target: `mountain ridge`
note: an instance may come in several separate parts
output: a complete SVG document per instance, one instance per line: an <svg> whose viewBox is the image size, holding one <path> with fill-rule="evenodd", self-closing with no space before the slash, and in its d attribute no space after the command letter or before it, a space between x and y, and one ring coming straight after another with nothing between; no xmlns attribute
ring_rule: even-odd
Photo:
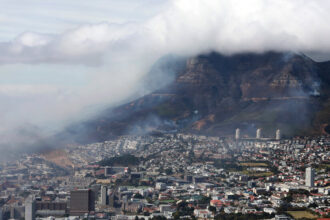
<svg viewBox="0 0 330 220"><path fill-rule="evenodd" d="M152 68L149 76L157 72L159 81L152 80L162 85L149 94L128 103L106 111L97 117L82 124L85 141L103 141L119 135L130 134L143 134L151 132L186 132L224 136L232 136L235 128L240 127L244 133L250 136L254 135L255 129L259 127L263 128L263 133L268 136L273 135L278 127L283 131L284 136L326 134L330 123L330 98L330 76L330 62L316 62L306 56L301 54L270 52L262 54L254 54L250 53L227 56L212 52L208 54L187 58L175 58L165 59ZM69 134L76 131L74 126L65 131Z"/></svg>

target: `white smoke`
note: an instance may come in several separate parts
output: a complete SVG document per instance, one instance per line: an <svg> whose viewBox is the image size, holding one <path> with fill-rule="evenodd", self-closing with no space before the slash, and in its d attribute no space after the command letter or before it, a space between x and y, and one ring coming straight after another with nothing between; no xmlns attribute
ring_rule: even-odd
<svg viewBox="0 0 330 220"><path fill-rule="evenodd" d="M330 1L326 0L209 0L170 0L167 5L158 15L142 22L119 24L103 22L96 24L86 24L59 34L44 34L33 32L25 32L9 42L0 42L0 65L14 65L22 62L27 65L48 64L84 65L92 68L88 76L88 83L82 87L76 88L55 85L50 87L46 85L38 88L30 85L0 85L0 98L6 107L0 110L1 119L3 123L1 136L9 137L7 133L27 124L36 125L44 130L52 124L65 124L78 114L82 109L100 104L112 105L130 97L142 94L139 82L144 75L155 61L166 54L175 54L189 56L211 51L215 51L227 55L244 52L255 52L260 53L271 50L326 54L330 52L330 27L328 23L330 19ZM5 143L12 142L7 137Z"/></svg>

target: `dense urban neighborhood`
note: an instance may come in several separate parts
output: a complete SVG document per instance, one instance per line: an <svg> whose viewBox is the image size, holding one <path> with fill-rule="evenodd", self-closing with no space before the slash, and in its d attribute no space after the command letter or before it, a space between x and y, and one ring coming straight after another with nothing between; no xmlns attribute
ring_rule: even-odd
<svg viewBox="0 0 330 220"><path fill-rule="evenodd" d="M0 0L0 220L330 220L330 0Z"/></svg>
<svg viewBox="0 0 330 220"><path fill-rule="evenodd" d="M235 138L212 137L189 134L158 134L142 136L122 136L114 140L86 145L73 145L63 149L50 149L42 153L25 154L16 160L2 163L0 169L0 220L23 219L29 220L40 219L154 219L314 219L330 217L330 136L308 137L297 137L289 139L281 139L279 129L274 139L261 137L259 129L255 138L241 138L240 131L236 129Z"/></svg>

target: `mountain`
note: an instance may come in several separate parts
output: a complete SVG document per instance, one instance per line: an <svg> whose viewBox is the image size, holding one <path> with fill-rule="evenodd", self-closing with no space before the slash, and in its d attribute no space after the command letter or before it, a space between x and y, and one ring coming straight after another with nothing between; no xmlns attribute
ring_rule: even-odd
<svg viewBox="0 0 330 220"><path fill-rule="evenodd" d="M66 130L66 134L72 135L79 134L81 142L96 141L103 141L118 135L129 134L144 134L150 132L190 132L204 134L224 136L233 135L235 129L240 128L243 134L254 136L256 128L262 128L265 136L273 137L276 129L281 129L283 136L302 135L316 135L330 133L330 62L319 63L302 54L269 52L262 54L254 54L250 53L226 56L217 53L213 53L187 58L166 57L157 62L146 79L147 85L151 85L153 92L121 106L102 112L99 116L81 124L72 126Z"/></svg>

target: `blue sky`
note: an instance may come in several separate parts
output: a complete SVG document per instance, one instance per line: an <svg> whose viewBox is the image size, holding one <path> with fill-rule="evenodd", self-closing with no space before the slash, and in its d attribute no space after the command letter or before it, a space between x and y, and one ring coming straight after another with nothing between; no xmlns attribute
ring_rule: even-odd
<svg viewBox="0 0 330 220"><path fill-rule="evenodd" d="M87 24L95 24L103 22L123 24L129 22L142 22L158 13L167 1L164 0L81 0L77 1L73 0L0 0L0 42L9 42L26 32L31 32L51 34L59 34L65 31ZM62 65L47 64L8 64L0 67L1 84L49 84L70 85L85 84L88 79L87 73L92 71L92 67L87 67L84 65L72 65L68 64Z"/></svg>
<svg viewBox="0 0 330 220"><path fill-rule="evenodd" d="M167 54L176 54L184 56L192 56L213 51L228 55L245 52L255 52L260 53L271 50L301 52L316 56L330 57L330 25L330 0L324 0L184 0L0 0L0 149L15 140L14 146L21 146L27 141L34 141L27 137L21 137L20 129L30 127L40 135L49 135L75 120L79 120L87 115L82 113L86 109L93 109L94 115L102 108L116 105L133 97L145 94L145 90L141 81L156 60Z"/></svg>
<svg viewBox="0 0 330 220"><path fill-rule="evenodd" d="M127 87L133 90L134 86L132 85L134 77L129 77L133 80L118 77L124 75L112 64L104 64L90 65L87 58L83 62L67 61L63 60L51 62L24 62L15 59L15 52L12 57L14 62L0 62L0 100L2 104L0 108L0 119L2 123L0 130L0 148L12 143L18 147L31 138L17 134L21 128L32 127L42 129L37 131L37 136L48 135L76 118L82 118L76 115L86 108L90 109L92 105L102 105L103 101L108 104L114 101L120 101L120 97L125 97L131 93L119 90L120 84L125 80ZM51 0L0 0L0 45L7 45L11 48L21 47L21 41L36 44L43 36L35 38L30 34L22 38L27 33L31 33L60 36L61 34L85 25L96 25L104 22L108 25L112 24L139 23L149 19L154 16L162 10L166 1L161 0ZM48 51L44 50L40 57L47 56ZM120 73L113 73L110 78L108 73L113 70ZM27 58L35 56L28 53ZM6 52L3 57L7 57Z"/></svg>
<svg viewBox="0 0 330 220"><path fill-rule="evenodd" d="M125 38L126 42L120 44L127 44L130 29L137 28L133 32L134 38L141 37L141 33L149 27L153 32L151 37L161 44L171 39L162 46L167 48L167 44L171 44L170 48L175 50L183 45L186 52L191 54L202 51L215 50L226 53L237 52L241 50L262 51L269 49L290 50L298 51L302 48L310 50L305 52L319 58L328 55L327 47L324 51L318 51L327 41L321 38L327 35L328 31L320 31L320 27L327 25L326 9L330 4L325 0L320 0L315 3L303 0L295 0L289 3L284 0L274 1L268 1L268 6L259 0L239 1L228 1L224 0L210 1L205 5L199 0L102 0L0 0L0 44L13 44L5 47L10 49L20 47L21 42L36 43L40 42L50 35L54 35L58 38L69 38L67 33L71 30L78 30L76 35L93 37L95 29L79 32L79 27L89 25L95 26L103 22L109 27L97 29L105 35L117 34L120 36L107 39L103 36L97 38L91 48L97 47L100 40L105 44L100 46L106 48L108 44L117 39ZM64 62L58 58L69 59L61 54L54 54L54 49L47 48L36 56L35 52L29 55L29 45L27 51L18 55L3 52L3 60L0 70L1 83L56 83L70 85L71 80L73 84L79 83L84 84L88 79L88 72L93 72L93 68L89 61L94 59L84 58L82 62ZM44 36L30 37L26 33L46 34ZM141 27L137 25L125 28L126 23L131 24L142 24ZM305 29L304 26L308 26L310 31L309 35L304 33ZM152 18L160 14L165 16L158 20ZM54 60L54 56L57 56L55 64L49 65L50 60ZM321 44L313 46L312 40ZM299 36L307 36L299 42ZM255 42L243 37L250 36ZM97 51L90 56L99 56ZM15 62L7 62L8 57ZM25 61L33 58L38 61ZM273 39L279 39L274 44ZM229 22L223 24L224 19ZM251 33L244 29L251 29ZM110 26L115 23L119 26ZM245 21L240 20L246 16ZM99 65L93 67L99 69ZM215 30L220 30L217 34ZM189 40L184 39L189 36ZM188 41L192 41L191 46ZM59 41L52 39L50 41Z"/></svg>
<svg viewBox="0 0 330 220"><path fill-rule="evenodd" d="M160 11L166 1L164 0L79 0L0 0L0 41L4 41L11 40L20 34L26 31L33 31L43 33L59 33L82 24L91 23L107 22L112 23L139 22L152 17Z"/></svg>

